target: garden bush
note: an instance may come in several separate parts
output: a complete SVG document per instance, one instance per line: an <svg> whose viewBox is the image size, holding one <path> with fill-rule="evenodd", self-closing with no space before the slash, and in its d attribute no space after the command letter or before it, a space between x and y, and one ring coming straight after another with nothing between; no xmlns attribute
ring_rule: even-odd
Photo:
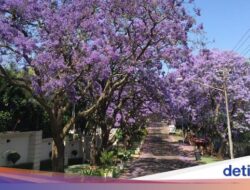
<svg viewBox="0 0 250 190"><path fill-rule="evenodd" d="M103 167L105 167L112 166L114 163L114 159L115 161L116 157L113 151L104 151L101 153L100 162Z"/></svg>
<svg viewBox="0 0 250 190"><path fill-rule="evenodd" d="M92 166L85 164L81 165L79 165L71 166L66 169L65 170L66 173L73 174L77 174L87 176L93 176L110 177L117 177L119 176L121 171L118 167L114 166L105 167L105 168L98 166Z"/></svg>

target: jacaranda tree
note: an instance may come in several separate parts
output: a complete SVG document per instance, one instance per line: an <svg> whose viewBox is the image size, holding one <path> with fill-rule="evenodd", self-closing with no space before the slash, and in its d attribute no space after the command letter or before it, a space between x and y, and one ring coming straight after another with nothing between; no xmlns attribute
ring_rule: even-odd
<svg viewBox="0 0 250 190"><path fill-rule="evenodd" d="M215 50L204 50L198 55L193 57L191 61L169 75L167 78L168 89L167 90L170 95L169 100L173 116L181 118L185 115L194 126L196 130L203 130L207 131L207 135L220 138L221 145L218 151L219 155L222 156L225 149L225 146L228 141L227 121L225 99L225 94L220 89L225 85L228 94L230 119L233 134L245 130L249 130L250 122L250 96L249 92L250 86L250 64L246 59L235 53L230 51L226 52Z"/></svg>
<svg viewBox="0 0 250 190"><path fill-rule="evenodd" d="M80 0L0 0L0 51L1 57L0 74L8 83L22 88L29 92L48 114L53 140L52 160L53 166L53 171L63 171L64 163L64 147L63 140L78 117L89 118L126 84L135 79L140 73L153 72L158 72L162 63L169 64L175 66L185 60L189 50L187 43L188 33L195 23L194 18L187 13L183 0L141 0L137 1L125 0L90 0L86 1ZM15 64L23 73L23 77L7 74L6 67L10 62ZM79 101L83 100L84 104L73 117L64 117L66 112Z"/></svg>

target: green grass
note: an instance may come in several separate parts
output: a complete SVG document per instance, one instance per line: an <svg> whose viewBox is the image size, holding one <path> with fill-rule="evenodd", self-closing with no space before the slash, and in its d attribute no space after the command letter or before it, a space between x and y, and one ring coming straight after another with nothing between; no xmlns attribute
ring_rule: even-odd
<svg viewBox="0 0 250 190"><path fill-rule="evenodd" d="M200 161L198 161L202 164L206 164L213 163L218 161L222 161L221 160L215 157L211 156L202 156Z"/></svg>

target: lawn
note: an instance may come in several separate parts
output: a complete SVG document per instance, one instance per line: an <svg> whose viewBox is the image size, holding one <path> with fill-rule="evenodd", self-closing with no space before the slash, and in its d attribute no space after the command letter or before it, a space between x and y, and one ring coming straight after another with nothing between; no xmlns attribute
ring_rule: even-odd
<svg viewBox="0 0 250 190"><path fill-rule="evenodd" d="M201 164L208 164L213 163L218 161L222 161L221 160L215 157L211 156L202 156L200 161L198 162Z"/></svg>

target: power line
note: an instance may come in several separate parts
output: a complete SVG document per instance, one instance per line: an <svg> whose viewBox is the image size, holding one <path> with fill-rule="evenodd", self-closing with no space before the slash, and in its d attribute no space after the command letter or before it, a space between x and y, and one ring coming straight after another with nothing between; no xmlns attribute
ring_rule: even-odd
<svg viewBox="0 0 250 190"><path fill-rule="evenodd" d="M250 37L249 31L250 33L250 28L248 29L247 30L236 44L233 49L233 51L237 51L237 50L241 49L242 46L247 42Z"/></svg>
<svg viewBox="0 0 250 190"><path fill-rule="evenodd" d="M242 55L246 53L249 49L250 48L250 44L248 44L241 52Z"/></svg>
<svg viewBox="0 0 250 190"><path fill-rule="evenodd" d="M249 49L248 47L247 51L242 55L245 56L250 52L250 45L249 43Z"/></svg>

